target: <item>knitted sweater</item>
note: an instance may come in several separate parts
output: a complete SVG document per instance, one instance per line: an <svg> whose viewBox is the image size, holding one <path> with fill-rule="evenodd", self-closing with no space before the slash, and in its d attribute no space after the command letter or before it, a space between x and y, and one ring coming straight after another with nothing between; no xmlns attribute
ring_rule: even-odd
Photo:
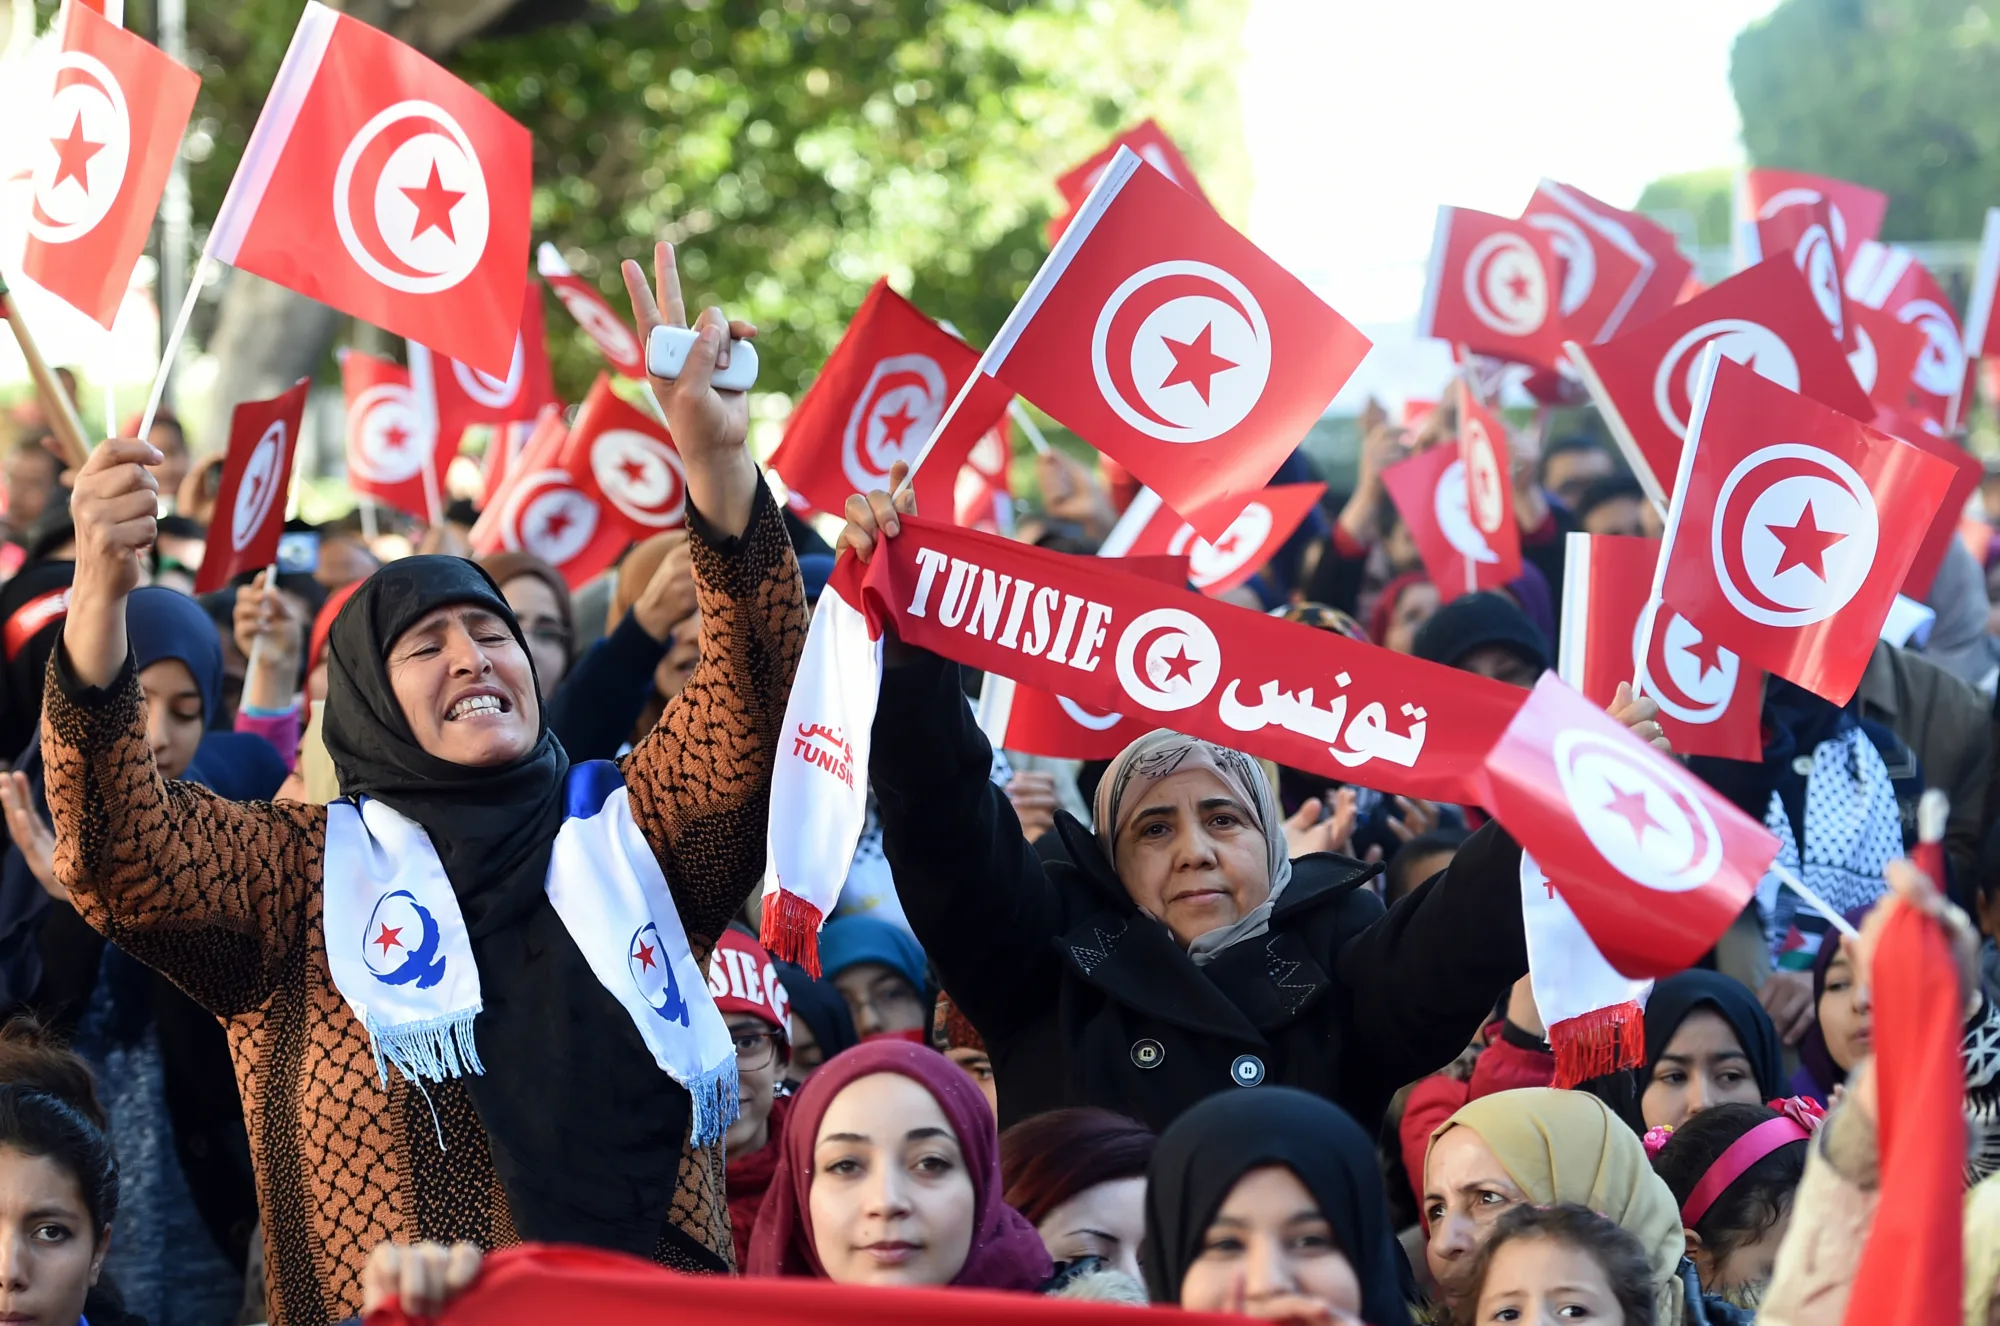
<svg viewBox="0 0 2000 1326"><path fill-rule="evenodd" d="M58 647L51 661L42 735L56 839L55 870L84 919L127 952L160 971L225 1023L248 1125L264 1227L272 1326L317 1326L357 1314L364 1258L381 1239L469 1240L489 1249L519 1241L482 1130L464 1086L452 1079L419 1092L397 1073L382 1087L366 1035L331 980L324 947L321 888L327 812L315 804L230 802L197 785L161 780L149 749L143 703L130 660L108 688L83 687ZM703 622L701 664L652 732L622 763L634 816L657 856L699 964L761 876L772 763L806 626L800 577L778 510L763 489L744 535L723 541L691 518L694 575ZM682 1152L680 1179L655 1257L682 1270L726 1270L732 1261L722 1145Z"/></svg>

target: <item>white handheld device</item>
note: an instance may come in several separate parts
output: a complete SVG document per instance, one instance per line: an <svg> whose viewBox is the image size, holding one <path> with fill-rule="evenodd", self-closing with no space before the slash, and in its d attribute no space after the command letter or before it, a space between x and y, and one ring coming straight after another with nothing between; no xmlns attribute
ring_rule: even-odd
<svg viewBox="0 0 2000 1326"><path fill-rule="evenodd" d="M686 328L656 326L648 337L646 367L650 375L665 380L676 380L697 340L696 332ZM755 383L758 371L758 359L753 343L732 339L729 346L730 361L728 367L717 371L710 381L717 390L746 391Z"/></svg>

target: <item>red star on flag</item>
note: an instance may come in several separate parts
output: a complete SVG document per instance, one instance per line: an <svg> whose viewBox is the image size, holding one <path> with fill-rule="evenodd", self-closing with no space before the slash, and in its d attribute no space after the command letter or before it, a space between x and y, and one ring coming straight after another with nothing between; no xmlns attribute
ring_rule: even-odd
<svg viewBox="0 0 2000 1326"><path fill-rule="evenodd" d="M1602 808L1625 819L1632 830L1636 842L1643 842L1643 831L1648 827L1660 828L1659 823L1649 812L1643 790L1624 790L1614 787L1614 797Z"/></svg>
<svg viewBox="0 0 2000 1326"><path fill-rule="evenodd" d="M52 191L66 180L73 180L88 193L89 186L86 166L103 148L106 144L88 141L82 132L80 112L76 117L68 134L64 137L49 140L58 155L58 168L50 187Z"/></svg>
<svg viewBox="0 0 2000 1326"><path fill-rule="evenodd" d="M1516 270L1505 282L1507 290L1516 301L1525 303L1529 298L1531 291L1531 284L1523 272Z"/></svg>
<svg viewBox="0 0 2000 1326"><path fill-rule="evenodd" d="M1705 681L1710 672L1718 672L1723 670L1719 657L1721 646L1703 637L1686 646L1685 652L1699 664L1698 680Z"/></svg>
<svg viewBox="0 0 2000 1326"><path fill-rule="evenodd" d="M916 421L915 417L906 406L899 405L896 414L885 416L881 419L884 442L892 446L900 447L903 443L904 436Z"/></svg>
<svg viewBox="0 0 2000 1326"><path fill-rule="evenodd" d="M417 208L417 216L411 235L412 241L432 229L440 230L447 239L455 243L456 239L451 217L452 210L466 195L462 192L449 190L443 187L437 162L433 160L427 184L414 188L405 185L401 190Z"/></svg>
<svg viewBox="0 0 2000 1326"><path fill-rule="evenodd" d="M647 478L647 468L644 462L636 457L628 457L619 463L619 467L623 474L628 485L637 486Z"/></svg>
<svg viewBox="0 0 2000 1326"><path fill-rule="evenodd" d="M1205 403L1209 403L1213 376L1239 365L1212 352L1212 323L1206 326L1189 342L1180 342L1165 336L1161 338L1176 362L1161 385L1162 389L1181 383L1193 385Z"/></svg>
<svg viewBox="0 0 2000 1326"><path fill-rule="evenodd" d="M1192 671L1196 662L1187 655L1184 646L1179 646L1174 656L1161 659L1166 669L1162 682L1169 681L1177 678L1192 683Z"/></svg>
<svg viewBox="0 0 2000 1326"><path fill-rule="evenodd" d="M380 946L385 954L390 947L403 947L399 938L402 927L392 928L383 923L379 934L372 942Z"/></svg>
<svg viewBox="0 0 2000 1326"><path fill-rule="evenodd" d="M572 522L572 518L567 511L558 510L547 517L543 525L543 534L550 539L559 538L568 528Z"/></svg>
<svg viewBox="0 0 2000 1326"><path fill-rule="evenodd" d="M654 954L655 950L653 946L642 943L632 957L640 961L643 967L649 970L655 966Z"/></svg>
<svg viewBox="0 0 2000 1326"><path fill-rule="evenodd" d="M382 441L384 446L393 450L400 450L409 439L410 435L408 431L400 426L392 424L382 432Z"/></svg>
<svg viewBox="0 0 2000 1326"><path fill-rule="evenodd" d="M1805 566L1818 578L1825 582L1824 553L1833 546L1847 538L1846 534L1817 527L1809 499L1797 522L1789 528L1770 524L1767 529L1784 547L1773 573L1774 578L1794 566Z"/></svg>

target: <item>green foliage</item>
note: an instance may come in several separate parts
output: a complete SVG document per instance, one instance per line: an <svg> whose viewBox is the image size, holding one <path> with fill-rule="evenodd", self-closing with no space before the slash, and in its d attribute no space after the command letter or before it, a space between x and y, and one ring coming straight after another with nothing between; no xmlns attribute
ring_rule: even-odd
<svg viewBox="0 0 2000 1326"><path fill-rule="evenodd" d="M1725 246L1730 242L1732 169L1724 167L1663 177L1647 185L1636 204L1638 212L1663 218L1676 216L1690 219L1695 227L1694 241L1704 247Z"/></svg>
<svg viewBox="0 0 2000 1326"><path fill-rule="evenodd" d="M2000 203L2000 117L1994 116L1994 89L2000 85L2000 0L1784 0L1770 15L1739 34L1733 53L1731 79L1744 124L1744 142L1753 163L1824 173L1881 189L1892 197L1883 236L1897 240L1977 237L1987 207Z"/></svg>
<svg viewBox="0 0 2000 1326"><path fill-rule="evenodd" d="M1182 144L1214 197L1245 204L1249 185L1234 94L1235 42L1246 0L599 0L581 18L473 40L449 56L448 64L532 130L536 141L534 229L623 307L618 260L647 257L655 236L675 241L690 301L717 302L759 324L764 388L795 394L809 382L869 285L879 275L977 341L992 335L1045 253L1041 227L1058 206L1053 175L1099 147L1122 124L1153 113ZM297 18L299 0L234 0L190 7L204 90L191 143L196 217L213 216ZM559 388L577 400L599 363L560 305L547 305ZM526 27L550 4L532 0L507 21Z"/></svg>

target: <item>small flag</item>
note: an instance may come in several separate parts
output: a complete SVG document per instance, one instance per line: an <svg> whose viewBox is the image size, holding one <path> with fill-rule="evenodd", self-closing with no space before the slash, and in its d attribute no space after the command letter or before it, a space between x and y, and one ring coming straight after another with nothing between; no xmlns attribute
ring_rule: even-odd
<svg viewBox="0 0 2000 1326"><path fill-rule="evenodd" d="M300 427L311 383L308 378L274 399L239 404L232 413L231 431L214 513L209 525L202 564L195 580L197 594L219 589L244 572L266 567L276 562Z"/></svg>

